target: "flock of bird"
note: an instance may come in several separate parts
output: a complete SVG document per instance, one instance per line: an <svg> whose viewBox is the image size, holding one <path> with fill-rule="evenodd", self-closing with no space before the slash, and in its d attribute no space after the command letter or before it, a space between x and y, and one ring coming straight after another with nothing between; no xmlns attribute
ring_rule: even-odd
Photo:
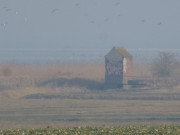
<svg viewBox="0 0 180 135"><path fill-rule="evenodd" d="M0 11L2 13L11 13L15 15L19 15L19 12L12 9L7 6L3 6ZM0 20L0 26L4 28L9 24L7 20L6 21ZM27 21L27 17L24 17L24 20Z"/></svg>
<svg viewBox="0 0 180 135"><path fill-rule="evenodd" d="M11 12L12 13L15 15L19 15L19 12L12 9L7 6L3 6L3 8L2 6L0 12L9 13ZM8 21L6 21L0 20L0 26L2 27L6 27L8 25ZM60 11L60 9L59 8L55 8L51 10L50 13L53 14L61 12ZM81 4L81 2L78 2L74 4L76 5L74 6L79 7ZM93 24L97 22L95 20L91 20L90 19L89 23ZM120 2L116 2L115 4L114 2L114 6L120 6ZM110 20L108 17L104 19L104 22L108 22ZM139 21L142 23L146 23L146 21L147 20L143 19ZM28 17L23 17L25 22L29 21L28 20ZM162 25L162 22L158 22L157 24L158 26ZM120 14L116 15L119 17L122 15Z"/></svg>

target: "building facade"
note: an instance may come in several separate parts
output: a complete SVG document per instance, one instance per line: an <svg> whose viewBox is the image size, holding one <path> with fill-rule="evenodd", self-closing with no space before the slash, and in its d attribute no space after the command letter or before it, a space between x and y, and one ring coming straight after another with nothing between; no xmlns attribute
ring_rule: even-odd
<svg viewBox="0 0 180 135"><path fill-rule="evenodd" d="M128 80L132 79L131 78L132 68L132 56L122 47L113 47L109 53L105 56L105 70L106 68L105 77L105 82L106 86L107 86L115 88L119 88L123 87L124 84L128 84Z"/></svg>

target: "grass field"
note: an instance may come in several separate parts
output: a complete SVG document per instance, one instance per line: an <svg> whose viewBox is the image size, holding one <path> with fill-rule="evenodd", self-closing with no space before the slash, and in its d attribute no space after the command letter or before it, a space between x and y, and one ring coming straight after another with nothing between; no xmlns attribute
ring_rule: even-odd
<svg viewBox="0 0 180 135"><path fill-rule="evenodd" d="M0 99L0 124L2 129L11 128L27 128L52 126L53 127L64 127L81 126L85 125L90 126L100 126L105 125L109 126L126 125L130 124L131 125L158 124L175 124L180 125L180 99L170 99L166 98L160 99L147 99L147 100L142 97L144 96L148 96L149 93L146 94L144 93L137 96L138 91L133 93L139 98L143 98L144 99L137 99L130 97L133 99L115 99L107 97L108 91L101 94L101 97L92 98L87 97L85 98L78 98L78 94L76 98L54 98L48 99L44 98L38 99ZM117 92L113 93L117 96L128 92ZM100 97L100 92L95 92L94 95L99 95ZM160 94L160 90L156 93ZM83 92L80 96L83 97ZM93 91L91 94L93 95Z"/></svg>
<svg viewBox="0 0 180 135"><path fill-rule="evenodd" d="M175 135L180 134L180 127L178 126L127 126L125 127L82 127L64 128L57 128L59 129L51 128L32 129L12 130L0 130L0 135L9 134L13 135L32 134L41 135L39 134L48 135L70 135L87 135L85 134L92 135L146 135L144 134L153 135Z"/></svg>
<svg viewBox="0 0 180 135"><path fill-rule="evenodd" d="M99 127L103 126L136 125L171 125L173 124L180 125L180 88L176 87L171 89L152 89L148 88L144 89L123 89L105 90L103 89L104 77L104 63L81 63L79 64L63 64L41 65L26 65L8 64L0 65L0 129L43 128L49 126L55 128L64 127L95 126ZM148 75L147 68L142 67L141 72L138 64L134 69L135 76Z"/></svg>

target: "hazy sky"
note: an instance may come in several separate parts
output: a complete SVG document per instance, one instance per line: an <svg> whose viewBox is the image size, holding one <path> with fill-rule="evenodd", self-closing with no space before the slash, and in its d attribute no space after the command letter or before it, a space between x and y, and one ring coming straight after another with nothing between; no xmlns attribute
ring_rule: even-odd
<svg viewBox="0 0 180 135"><path fill-rule="evenodd" d="M53 48L74 47L96 47L100 48L104 47L121 46L128 48L179 48L180 42L180 0L0 0L0 48L48 48L55 47Z"/></svg>

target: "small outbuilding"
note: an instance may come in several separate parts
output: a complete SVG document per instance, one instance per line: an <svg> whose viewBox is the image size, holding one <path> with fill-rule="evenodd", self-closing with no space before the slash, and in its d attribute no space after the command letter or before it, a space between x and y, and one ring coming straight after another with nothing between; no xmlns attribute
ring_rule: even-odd
<svg viewBox="0 0 180 135"><path fill-rule="evenodd" d="M132 66L132 56L127 50L122 47L113 47L109 53L105 56L105 83L107 87L116 88L120 88L124 85L128 84L128 80L132 79L131 78Z"/></svg>

